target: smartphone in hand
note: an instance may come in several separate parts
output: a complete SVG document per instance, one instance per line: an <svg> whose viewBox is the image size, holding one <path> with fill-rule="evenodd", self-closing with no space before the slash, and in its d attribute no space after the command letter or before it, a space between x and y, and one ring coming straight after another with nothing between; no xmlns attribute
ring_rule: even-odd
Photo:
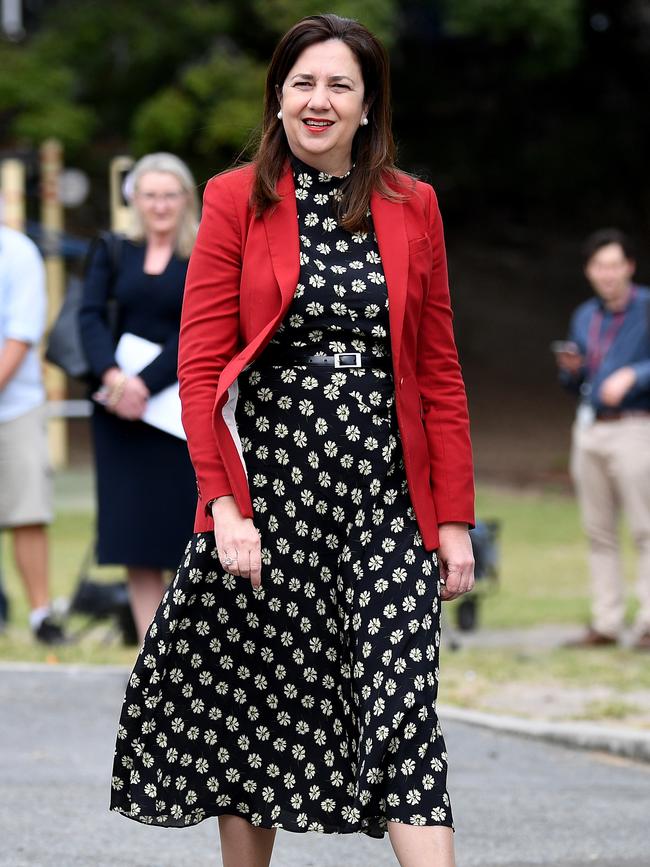
<svg viewBox="0 0 650 867"><path fill-rule="evenodd" d="M567 353L573 355L580 355L580 350L578 346L574 341L564 340L554 340L550 345L551 351L555 354Z"/></svg>
<svg viewBox="0 0 650 867"><path fill-rule="evenodd" d="M559 369L574 377L579 375L583 364L583 358L578 345L574 341L560 340L556 340L551 343L551 349L554 354L556 363Z"/></svg>

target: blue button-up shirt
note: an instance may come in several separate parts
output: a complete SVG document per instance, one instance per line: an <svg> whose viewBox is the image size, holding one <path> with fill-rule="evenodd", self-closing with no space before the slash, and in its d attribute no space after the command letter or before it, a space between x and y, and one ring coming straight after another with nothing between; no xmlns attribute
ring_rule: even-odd
<svg viewBox="0 0 650 867"><path fill-rule="evenodd" d="M45 398L40 361L36 347L43 334L46 317L45 269L38 249L30 239L18 232L0 225L0 350L8 338L29 344L30 348L16 371L5 387L0 389L0 423L17 418L43 403Z"/></svg>
<svg viewBox="0 0 650 867"><path fill-rule="evenodd" d="M569 339L577 344L585 362L578 376L573 376L563 370L560 375L561 382L569 389L581 392L597 411L618 410L650 410L650 289L634 285L632 295L618 325L616 315L607 309L599 298L595 297L582 304L573 315L570 326ZM631 367L636 373L636 382L617 408L607 407L599 400L600 386L607 377L622 367ZM599 347L607 349L594 371L590 371L588 365L588 353ZM598 333L594 335L594 324L600 322ZM589 346L590 339L596 346ZM613 334L613 341L607 338Z"/></svg>

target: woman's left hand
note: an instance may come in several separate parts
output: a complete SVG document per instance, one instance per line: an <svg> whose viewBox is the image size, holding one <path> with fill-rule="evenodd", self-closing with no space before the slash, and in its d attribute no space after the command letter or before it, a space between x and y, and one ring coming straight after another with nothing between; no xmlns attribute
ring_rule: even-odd
<svg viewBox="0 0 650 867"><path fill-rule="evenodd" d="M474 583L474 561L472 545L467 524L463 523L444 523L439 526L439 547L437 552L440 575L442 583L441 598L446 601L454 599L472 590Z"/></svg>

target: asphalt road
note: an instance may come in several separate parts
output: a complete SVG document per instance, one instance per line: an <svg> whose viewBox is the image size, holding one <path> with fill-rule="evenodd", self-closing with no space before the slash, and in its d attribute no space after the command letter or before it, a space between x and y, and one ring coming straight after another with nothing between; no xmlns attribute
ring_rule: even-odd
<svg viewBox="0 0 650 867"><path fill-rule="evenodd" d="M147 828L107 811L108 786L116 722L127 672L112 670L36 669L0 665L0 865L11 867L203 867L219 865L216 819L186 830ZM445 728L452 769L449 782L457 825L458 867L650 867L650 766L448 723ZM279 867L386 867L395 864L388 840L378 841L359 835L338 837L278 832L273 865Z"/></svg>

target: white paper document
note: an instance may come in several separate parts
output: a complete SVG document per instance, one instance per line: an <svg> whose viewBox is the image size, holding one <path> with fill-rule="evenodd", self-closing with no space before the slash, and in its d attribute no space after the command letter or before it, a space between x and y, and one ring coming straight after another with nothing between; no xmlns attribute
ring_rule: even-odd
<svg viewBox="0 0 650 867"><path fill-rule="evenodd" d="M187 439L181 421L181 406L177 381L150 398L142 420L147 423L181 439ZM163 351L161 346L146 339L130 333L125 333L121 336L116 348L115 357L120 368L128 375L136 375L155 359Z"/></svg>

